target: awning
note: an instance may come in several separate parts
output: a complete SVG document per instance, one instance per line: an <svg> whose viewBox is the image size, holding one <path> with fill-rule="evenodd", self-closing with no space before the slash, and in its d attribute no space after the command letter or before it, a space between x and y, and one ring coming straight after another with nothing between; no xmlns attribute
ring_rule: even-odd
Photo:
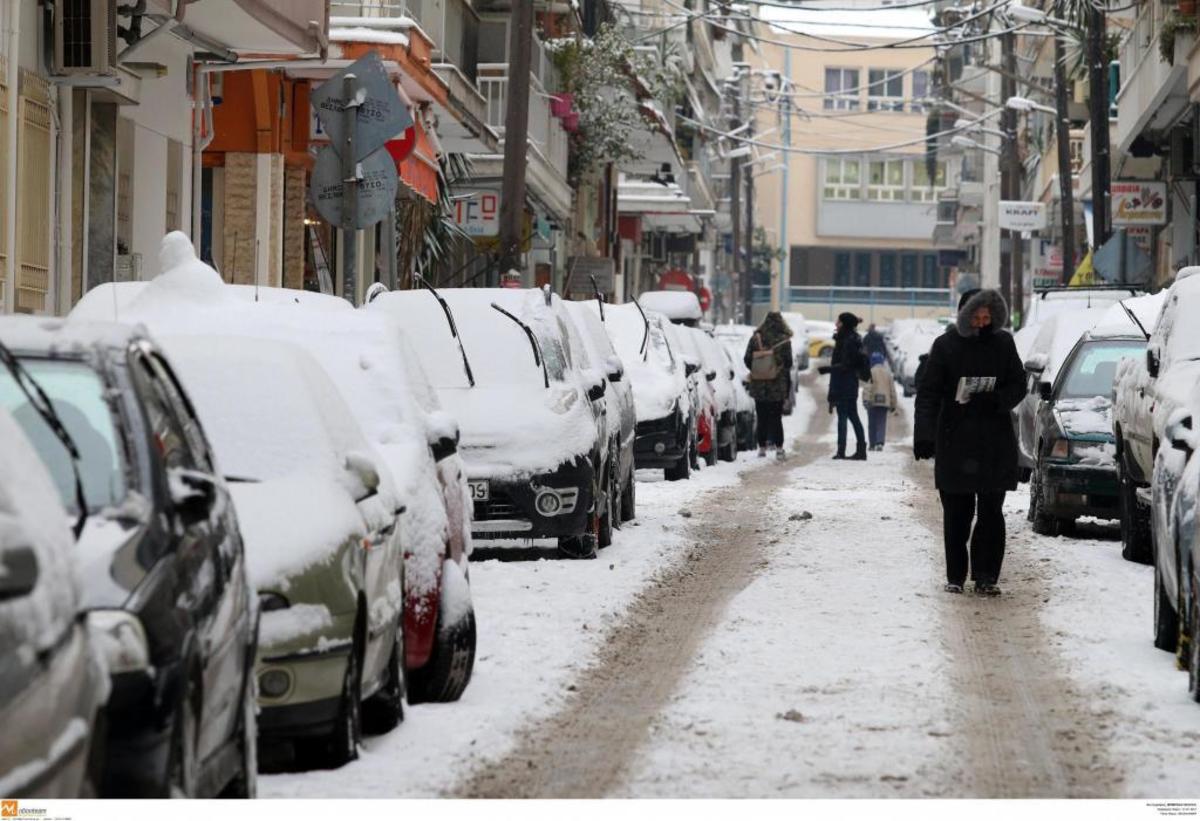
<svg viewBox="0 0 1200 821"><path fill-rule="evenodd" d="M193 0L184 6L181 24L205 38L241 54L269 55L294 55L323 53L328 43L328 19L327 0ZM148 0L155 13L171 15L175 4L168 0Z"/></svg>
<svg viewBox="0 0 1200 821"><path fill-rule="evenodd" d="M416 146L412 153L398 165L400 180L409 190L436 205L438 199L438 167L435 158L436 154L418 118L414 125L417 139Z"/></svg>

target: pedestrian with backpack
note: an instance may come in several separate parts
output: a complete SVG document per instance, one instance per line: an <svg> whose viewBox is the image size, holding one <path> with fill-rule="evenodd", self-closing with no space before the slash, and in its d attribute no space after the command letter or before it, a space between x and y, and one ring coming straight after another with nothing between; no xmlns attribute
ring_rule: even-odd
<svg viewBox="0 0 1200 821"><path fill-rule="evenodd" d="M862 339L856 330L859 320L853 313L845 312L838 316L834 338L835 344L829 365L818 368L819 372L830 376L827 398L831 414L836 410L838 419L838 447L833 459L866 460L866 442L862 424L857 411L859 380L866 381L870 378L869 362L863 348ZM853 428L856 440L856 451L848 458L846 451L848 422Z"/></svg>
<svg viewBox="0 0 1200 821"><path fill-rule="evenodd" d="M756 432L759 458L766 457L768 447L774 447L777 459L782 460L786 457L782 420L784 403L791 397L791 376L793 357L791 345L792 332L779 311L770 311L749 341L744 360L750 371L747 389L756 404Z"/></svg>
<svg viewBox="0 0 1200 821"><path fill-rule="evenodd" d="M888 415L897 412L898 403L893 376L882 352L870 352L870 379L862 383L863 404L867 412L869 449L873 451L882 451L886 437Z"/></svg>

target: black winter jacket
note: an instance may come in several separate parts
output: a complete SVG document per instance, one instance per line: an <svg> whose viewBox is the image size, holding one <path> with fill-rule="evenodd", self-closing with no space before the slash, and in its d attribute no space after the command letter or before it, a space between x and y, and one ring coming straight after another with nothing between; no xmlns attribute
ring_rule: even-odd
<svg viewBox="0 0 1200 821"><path fill-rule="evenodd" d="M859 383L859 368L867 365L866 355L863 349L862 339L858 333L847 327L835 334L835 345L830 362L830 379L827 399L829 403L836 403L840 401L855 401L858 395Z"/></svg>
<svg viewBox="0 0 1200 821"><path fill-rule="evenodd" d="M914 442L936 442L935 478L937 489L954 494L1016 490L1018 480L1017 445L1010 413L1025 394L1025 374L1011 334L1003 328L1009 314L1003 298L996 290L983 290L973 296L960 310L956 321L934 343L918 382ZM967 376L996 376L995 391L973 396L967 404L957 403L956 394L960 378ZM970 316L984 304L991 309L993 326L982 335L970 326Z"/></svg>

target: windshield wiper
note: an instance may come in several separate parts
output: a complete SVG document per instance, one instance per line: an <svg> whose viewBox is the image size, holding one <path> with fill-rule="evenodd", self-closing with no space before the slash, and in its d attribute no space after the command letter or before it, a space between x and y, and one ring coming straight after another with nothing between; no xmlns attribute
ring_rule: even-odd
<svg viewBox="0 0 1200 821"><path fill-rule="evenodd" d="M596 279L594 275L589 275L590 280L594 290L594 294L598 304L601 322L605 322L604 301Z"/></svg>
<svg viewBox="0 0 1200 821"><path fill-rule="evenodd" d="M1124 301L1119 301L1118 304L1139 329L1144 336L1147 342L1151 339L1151 334L1147 332L1145 328L1130 308L1126 306Z"/></svg>
<svg viewBox="0 0 1200 821"><path fill-rule="evenodd" d="M470 387L475 387L475 382L472 370L454 319L451 309L435 288L422 275L414 273L414 278L425 288L431 292L442 308L452 334L458 344L466 377L467 377Z"/></svg>
<svg viewBox="0 0 1200 821"><path fill-rule="evenodd" d="M70 458L75 484L76 503L79 509L79 515L73 528L75 539L80 537L88 516L88 510L79 465L81 457L78 448L49 399L38 383L28 372L16 357L4 344L0 341L0 359L31 405L66 449Z"/></svg>
<svg viewBox="0 0 1200 821"><path fill-rule="evenodd" d="M645 328L644 335L639 352L643 357L644 362L648 357L648 343L650 332L650 323L647 316L636 297L630 297L642 316Z"/></svg>
<svg viewBox="0 0 1200 821"><path fill-rule="evenodd" d="M545 387L549 389L549 379L544 357L541 351L540 346L532 330L523 322L515 316L497 304L493 302L491 307L510 319L520 327L525 333L531 345L534 354L535 364L541 368L543 373Z"/></svg>

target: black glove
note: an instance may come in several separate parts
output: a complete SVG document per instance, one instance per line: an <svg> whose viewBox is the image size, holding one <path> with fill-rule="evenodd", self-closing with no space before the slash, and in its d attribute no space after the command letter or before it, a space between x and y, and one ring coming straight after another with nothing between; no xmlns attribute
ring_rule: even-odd
<svg viewBox="0 0 1200 821"><path fill-rule="evenodd" d="M913 445L914 458L918 461L926 459L931 459L935 457L936 447L935 442L926 440L915 441Z"/></svg>
<svg viewBox="0 0 1200 821"><path fill-rule="evenodd" d="M827 375L832 372L831 366L826 365L822 366L819 366L817 370L819 374L823 375Z"/></svg>
<svg viewBox="0 0 1200 821"><path fill-rule="evenodd" d="M833 414L835 409L835 407L834 403L830 402L828 404L828 408L829 414Z"/></svg>

